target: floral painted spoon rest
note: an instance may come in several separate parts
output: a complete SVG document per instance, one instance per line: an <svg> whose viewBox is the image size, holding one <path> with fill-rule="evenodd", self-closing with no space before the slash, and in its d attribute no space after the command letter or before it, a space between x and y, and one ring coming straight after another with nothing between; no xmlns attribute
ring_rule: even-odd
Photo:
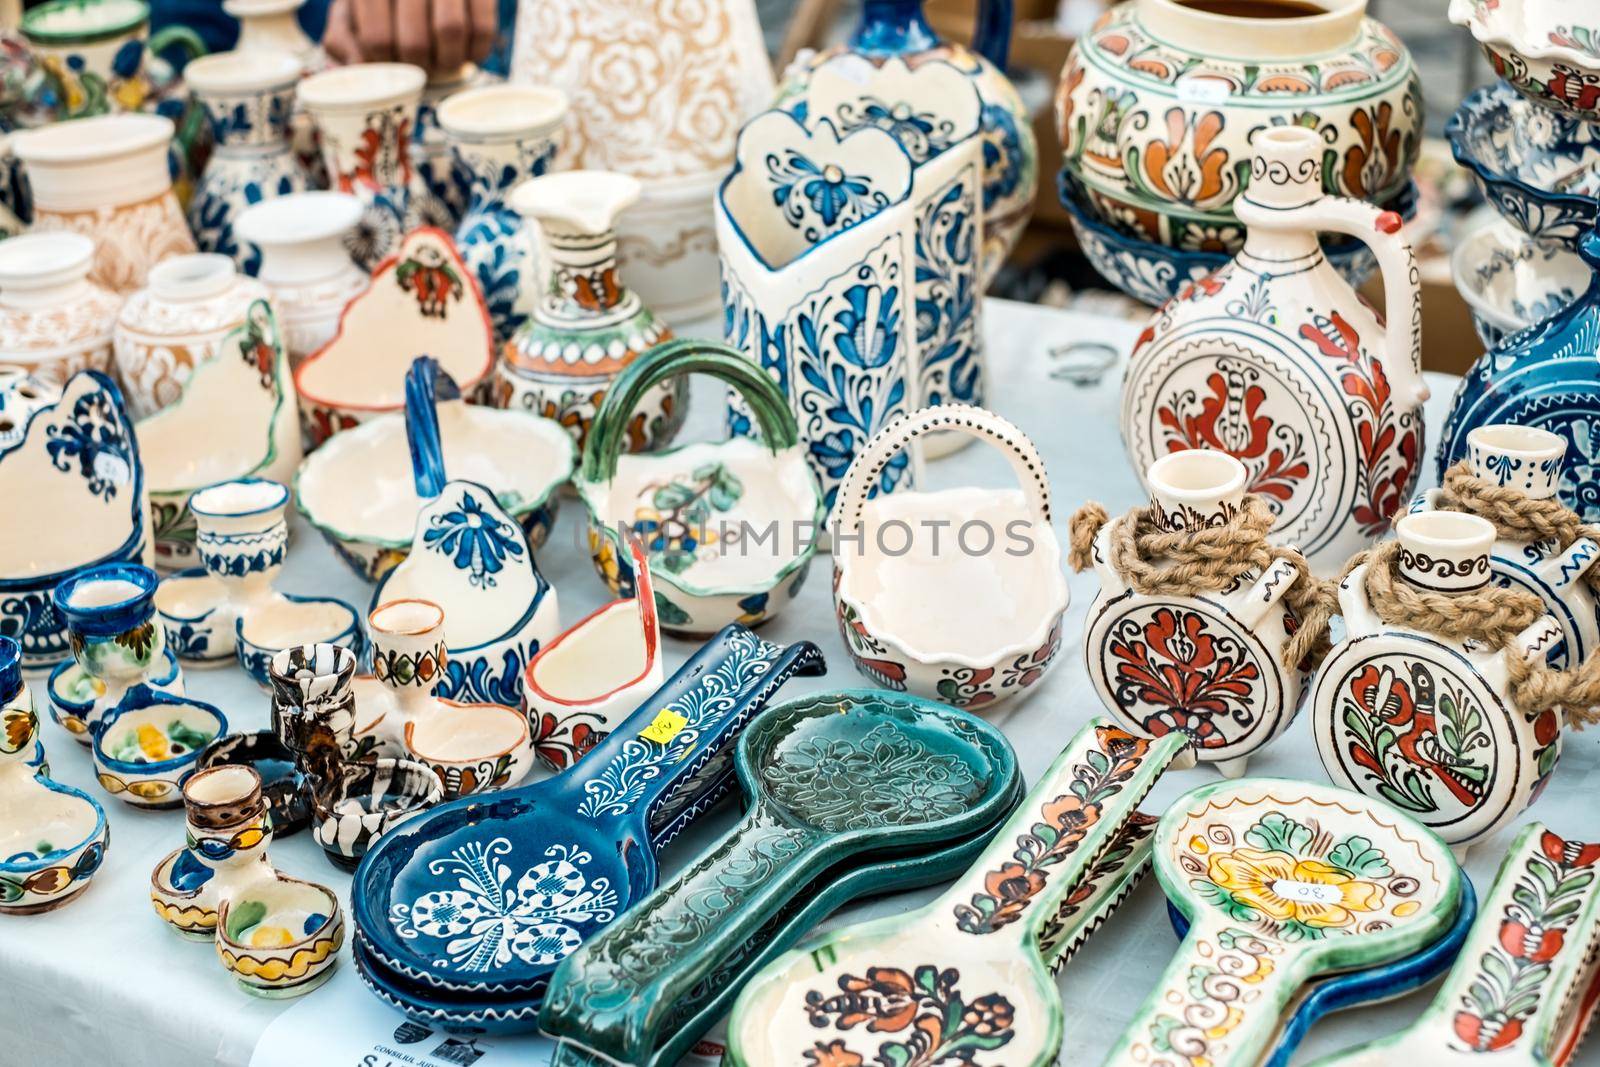
<svg viewBox="0 0 1600 1067"><path fill-rule="evenodd" d="M1137 738L1097 718L1075 736L972 868L947 892L917 912L865 922L833 932L775 960L747 985L733 1008L725 1063L742 1067L811 1063L960 1063L978 1067L1041 1067L1056 1061L1063 1024L1060 996L1050 976L1050 963L1076 946L1062 909L1084 905L1108 855L1120 844L1119 831L1142 826L1134 808L1170 764L1193 765L1187 738L1178 731L1156 740Z"/></svg>
<svg viewBox="0 0 1600 1067"><path fill-rule="evenodd" d="M733 742L738 732L790 676L825 670L820 650L807 641L784 647L760 639L744 626L730 625L708 642L652 697L576 765L552 778L511 791L445 803L389 832L367 853L355 877L350 897L358 931L375 961L408 982L469 993L519 993L525 1002L541 996L554 965L658 884L657 850L731 786Z"/></svg>
<svg viewBox="0 0 1600 1067"><path fill-rule="evenodd" d="M1385 803L1327 785L1268 778L1249 778L1194 789L1169 807L1156 832L1154 864L1163 889L1192 924L1177 954L1105 1063L1184 1067L1202 1061L1217 1067L1253 1066L1270 1054L1281 1024L1305 985L1321 975L1397 961L1443 936L1460 908L1462 875L1446 845L1428 829Z"/></svg>
<svg viewBox="0 0 1600 1067"><path fill-rule="evenodd" d="M674 1064L761 963L786 947L772 938L778 928L797 939L790 915L848 883L858 895L874 890L871 868L969 844L930 875L952 877L970 863L1021 798L1022 786L1013 748L998 729L970 714L919 697L861 689L802 697L770 709L753 722L738 742L736 766L747 804L745 817L676 877L566 959L554 974L539 1023L542 1030L563 1040L555 1063Z"/></svg>

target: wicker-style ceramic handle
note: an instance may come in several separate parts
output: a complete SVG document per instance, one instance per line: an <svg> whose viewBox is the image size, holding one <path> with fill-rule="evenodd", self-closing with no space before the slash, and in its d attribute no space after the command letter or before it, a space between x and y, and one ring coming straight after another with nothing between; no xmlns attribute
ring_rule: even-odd
<svg viewBox="0 0 1600 1067"><path fill-rule="evenodd" d="M856 456L840 484L835 502L835 524L838 529L852 531L860 527L862 512L873 487L878 484L883 471L901 450L915 446L918 438L934 432L957 432L990 442L1005 454L1019 480L1033 520L1047 527L1050 523L1050 491L1045 465L1032 441L1014 424L987 409L968 405L947 404L928 407L896 418L873 436Z"/></svg>
<svg viewBox="0 0 1600 1067"><path fill-rule="evenodd" d="M593 484L612 480L626 437L627 424L634 410L650 389L676 375L702 373L733 386L751 406L760 424L762 439L773 453L795 446L799 440L799 427L780 388L754 362L724 343L695 339L678 339L654 346L627 366L607 389L586 440L581 468L582 479Z"/></svg>
<svg viewBox="0 0 1600 1067"><path fill-rule="evenodd" d="M434 499L442 492L447 481L436 405L438 401L460 399L460 391L455 381L432 357L423 355L415 358L407 372L404 386L405 428L417 495L424 500Z"/></svg>

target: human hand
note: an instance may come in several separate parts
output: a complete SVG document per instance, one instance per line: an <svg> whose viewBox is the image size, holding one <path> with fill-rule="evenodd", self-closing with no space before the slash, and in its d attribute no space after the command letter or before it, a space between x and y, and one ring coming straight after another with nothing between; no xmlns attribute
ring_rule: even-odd
<svg viewBox="0 0 1600 1067"><path fill-rule="evenodd" d="M488 55L498 28L496 0L332 0L323 45L329 56L339 63L395 61L411 63L433 72L449 72L469 61L480 61Z"/></svg>

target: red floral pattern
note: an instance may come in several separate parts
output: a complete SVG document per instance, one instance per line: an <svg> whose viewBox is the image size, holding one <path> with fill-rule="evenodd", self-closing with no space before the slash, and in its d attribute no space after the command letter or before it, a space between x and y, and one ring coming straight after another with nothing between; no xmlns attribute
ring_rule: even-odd
<svg viewBox="0 0 1600 1067"><path fill-rule="evenodd" d="M1232 635L1210 633L1209 620L1198 611L1161 607L1144 623L1125 618L1115 628L1107 650L1117 665L1112 682L1119 707L1139 721L1143 730L1156 738L1176 729L1187 733L1202 748L1220 747L1230 742L1228 725L1247 726L1254 721L1254 708L1261 671Z"/></svg>

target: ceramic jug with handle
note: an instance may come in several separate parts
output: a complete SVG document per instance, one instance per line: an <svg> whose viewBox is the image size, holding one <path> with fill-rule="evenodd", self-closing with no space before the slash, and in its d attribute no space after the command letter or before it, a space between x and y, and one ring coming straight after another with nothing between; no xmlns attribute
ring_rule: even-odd
<svg viewBox="0 0 1600 1067"><path fill-rule="evenodd" d="M1160 456L1187 448L1212 448L1240 458L1249 472L1248 490L1265 498L1277 516L1273 539L1300 548L1318 574L1331 573L1382 533L1412 496L1423 446L1422 404L1429 394L1420 370L1421 295L1415 258L1397 215L1353 199L1322 194L1322 141L1314 130L1291 126L1268 129L1256 136L1250 186L1234 207L1249 229L1244 248L1230 263L1187 287L1159 310L1136 342L1123 385L1121 427L1131 462L1141 474ZM1370 245L1382 269L1389 322L1387 332L1378 316L1325 259L1317 240L1318 231L1348 233Z"/></svg>

